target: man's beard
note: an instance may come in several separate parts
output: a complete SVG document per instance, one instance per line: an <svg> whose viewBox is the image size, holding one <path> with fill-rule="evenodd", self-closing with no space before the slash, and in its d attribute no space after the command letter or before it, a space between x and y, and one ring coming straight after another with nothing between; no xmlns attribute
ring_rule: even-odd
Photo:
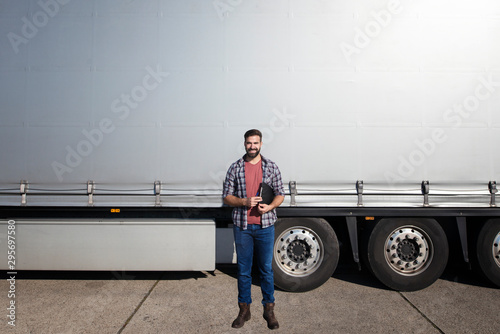
<svg viewBox="0 0 500 334"><path fill-rule="evenodd" d="M250 158L254 158L260 154L260 149L256 149L258 150L247 150L247 156Z"/></svg>

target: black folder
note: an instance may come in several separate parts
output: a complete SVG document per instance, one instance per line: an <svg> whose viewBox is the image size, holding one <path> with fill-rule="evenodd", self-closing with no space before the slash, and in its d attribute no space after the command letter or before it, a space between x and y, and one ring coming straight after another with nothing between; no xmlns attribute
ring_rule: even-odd
<svg viewBox="0 0 500 334"><path fill-rule="evenodd" d="M267 204L267 205L271 204L275 196L272 187L267 184L263 182L261 185L259 193L262 198L262 201L259 203Z"/></svg>

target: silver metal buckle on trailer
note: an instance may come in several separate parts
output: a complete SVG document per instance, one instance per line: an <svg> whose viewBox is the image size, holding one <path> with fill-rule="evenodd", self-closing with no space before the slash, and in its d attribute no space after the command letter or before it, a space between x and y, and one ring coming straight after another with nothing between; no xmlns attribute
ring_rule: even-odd
<svg viewBox="0 0 500 334"><path fill-rule="evenodd" d="M429 181L422 181L421 188L422 193L424 197L424 201L423 205L424 207L428 207L429 205L429 194L430 186Z"/></svg>
<svg viewBox="0 0 500 334"><path fill-rule="evenodd" d="M362 180L358 180L356 183L356 188L358 199L358 201L357 206L360 207L364 206L363 204L363 200L362 195L363 197L363 191L364 183Z"/></svg>
<svg viewBox="0 0 500 334"><path fill-rule="evenodd" d="M496 207L496 202L495 195L498 191L496 183L496 181L490 181L488 185L489 190L491 195L490 202L490 207Z"/></svg>
<svg viewBox="0 0 500 334"><path fill-rule="evenodd" d="M21 204L23 206L27 205L27 193L29 185L28 181L26 180L22 180L20 183Z"/></svg>
<svg viewBox="0 0 500 334"><path fill-rule="evenodd" d="M87 188L88 202L88 206L94 206L94 198L95 186L95 182L90 180L90 181L87 182Z"/></svg>
<svg viewBox="0 0 500 334"><path fill-rule="evenodd" d="M154 183L155 204L155 206L161 206L161 181L157 180Z"/></svg>
<svg viewBox="0 0 500 334"><path fill-rule="evenodd" d="M297 194L297 186L296 181L290 181L289 184L290 194L291 200L290 202L290 206L296 206L296 198L295 198Z"/></svg>

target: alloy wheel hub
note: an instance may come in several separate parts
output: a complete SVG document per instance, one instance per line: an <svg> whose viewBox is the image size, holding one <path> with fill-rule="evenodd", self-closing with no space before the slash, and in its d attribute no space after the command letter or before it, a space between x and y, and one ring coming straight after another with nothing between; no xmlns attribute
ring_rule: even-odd
<svg viewBox="0 0 500 334"><path fill-rule="evenodd" d="M276 264L284 271L291 275L298 276L306 276L312 273L320 266L323 255L323 245L317 235L310 229L302 227L293 227L282 232L275 241L275 250L274 255Z"/></svg>
<svg viewBox="0 0 500 334"><path fill-rule="evenodd" d="M413 275L424 270L432 257L432 244L430 240L422 230L412 226L398 228L393 231L386 240L384 247L386 261L393 270L401 274L408 275Z"/></svg>
<svg viewBox="0 0 500 334"><path fill-rule="evenodd" d="M493 257L497 265L500 267L500 231L496 236L493 243L493 247L492 249L493 253Z"/></svg>

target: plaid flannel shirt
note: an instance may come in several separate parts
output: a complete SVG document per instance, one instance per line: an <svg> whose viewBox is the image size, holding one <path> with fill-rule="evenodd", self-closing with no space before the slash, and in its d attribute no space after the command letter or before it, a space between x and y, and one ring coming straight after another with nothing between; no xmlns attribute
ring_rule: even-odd
<svg viewBox="0 0 500 334"><path fill-rule="evenodd" d="M223 190L223 198L229 195L233 195L240 198L244 198L248 197L246 193L245 170L245 161L243 156L242 158L232 164L228 170L225 178ZM280 171L277 165L272 161L263 157L262 158L263 182L271 186L275 196L280 195L285 197L285 193ZM234 224L244 229L247 229L247 206L242 206L233 208L232 216ZM276 210L274 209L262 215L261 223L263 228L272 226L277 220Z"/></svg>

